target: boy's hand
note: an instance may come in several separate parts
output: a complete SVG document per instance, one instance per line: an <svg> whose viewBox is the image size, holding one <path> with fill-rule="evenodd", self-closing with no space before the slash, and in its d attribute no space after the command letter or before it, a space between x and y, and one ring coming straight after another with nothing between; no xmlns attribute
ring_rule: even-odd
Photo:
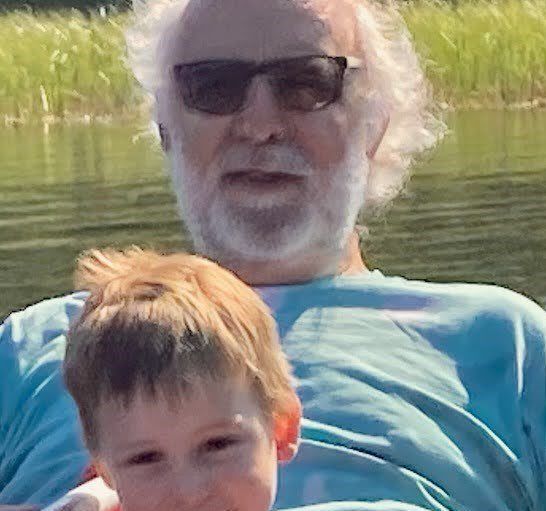
<svg viewBox="0 0 546 511"><path fill-rule="evenodd" d="M0 505L0 511L38 511L39 508L37 506L27 505Z"/></svg>
<svg viewBox="0 0 546 511"><path fill-rule="evenodd" d="M116 492L109 488L100 477L96 477L71 491L62 498L41 511L117 511L119 504L119 499ZM7 511L30 511L28 510L4 510Z"/></svg>
<svg viewBox="0 0 546 511"><path fill-rule="evenodd" d="M101 507L99 500L94 496L86 494L67 494L66 496L47 507L42 511L100 511ZM16 511L20 510L12 510Z"/></svg>

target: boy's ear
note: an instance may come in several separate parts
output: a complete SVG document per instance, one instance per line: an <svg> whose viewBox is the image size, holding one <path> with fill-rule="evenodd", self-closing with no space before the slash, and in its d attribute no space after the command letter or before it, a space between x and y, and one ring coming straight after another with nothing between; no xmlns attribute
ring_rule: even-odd
<svg viewBox="0 0 546 511"><path fill-rule="evenodd" d="M279 462L286 463L292 460L297 453L300 435L300 425L302 413L301 402L294 392L292 401L286 412L282 415L275 417L274 431L277 448L277 458Z"/></svg>
<svg viewBox="0 0 546 511"><path fill-rule="evenodd" d="M105 463L99 459L94 459L93 464L98 476L101 477L105 484L112 490L116 490L114 482L112 477Z"/></svg>

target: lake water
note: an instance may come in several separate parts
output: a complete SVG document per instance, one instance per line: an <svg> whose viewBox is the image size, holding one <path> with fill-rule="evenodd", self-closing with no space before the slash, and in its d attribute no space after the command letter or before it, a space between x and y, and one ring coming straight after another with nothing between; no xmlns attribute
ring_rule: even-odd
<svg viewBox="0 0 546 511"><path fill-rule="evenodd" d="M413 178L406 192L386 215L371 222L365 249L368 264L388 274L437 281L460 281L494 283L518 290L546 307L546 111L521 112L477 112L459 113L447 119L452 132L437 150L415 169ZM189 242L181 227L163 168L164 161L157 147L147 138L138 136L144 127L119 123L24 128L0 130L0 174L2 181L0 192L0 319L11 311L47 297L70 291L74 257L83 249L96 246L139 244L167 250L189 247Z"/></svg>

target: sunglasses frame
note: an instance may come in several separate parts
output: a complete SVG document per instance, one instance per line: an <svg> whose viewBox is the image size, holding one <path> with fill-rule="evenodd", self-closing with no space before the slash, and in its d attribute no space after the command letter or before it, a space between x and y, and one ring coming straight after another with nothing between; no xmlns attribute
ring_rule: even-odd
<svg viewBox="0 0 546 511"><path fill-rule="evenodd" d="M180 76L185 69L189 69L195 66L218 63L237 63L249 66L253 69L249 74L247 87L255 76L266 74L284 64L289 64L301 61L306 61L314 59L322 59L336 62L340 76L339 83L332 99L315 110L301 110L304 111L314 111L323 109L338 100L341 95L346 70L357 69L362 69L362 60L356 57L348 56L308 55L305 56L270 60L262 62L258 62L239 59L219 59L205 60L173 65L171 71L173 81L180 87ZM198 108L194 106L188 105L185 99L186 94L182 93L182 99L187 108L203 113L220 116L225 115L232 115L237 113L244 109L244 103L238 108L233 111L229 110L225 113L219 113L215 111Z"/></svg>

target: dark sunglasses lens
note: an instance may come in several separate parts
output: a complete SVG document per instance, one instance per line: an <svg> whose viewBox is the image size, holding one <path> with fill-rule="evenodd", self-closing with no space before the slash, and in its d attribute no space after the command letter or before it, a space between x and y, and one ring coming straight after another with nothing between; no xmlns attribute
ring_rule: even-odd
<svg viewBox="0 0 546 511"><path fill-rule="evenodd" d="M226 62L217 61L175 66L175 78L180 89L184 103L189 108L216 115L226 115L234 113L242 108L245 100L247 87L250 80L249 66L242 62Z"/></svg>
<svg viewBox="0 0 546 511"><path fill-rule="evenodd" d="M343 77L345 67L343 62L336 58L322 57L314 57L303 59L296 59L280 64L275 71L278 94L284 108L288 110L313 111L321 109L334 102L341 96Z"/></svg>

